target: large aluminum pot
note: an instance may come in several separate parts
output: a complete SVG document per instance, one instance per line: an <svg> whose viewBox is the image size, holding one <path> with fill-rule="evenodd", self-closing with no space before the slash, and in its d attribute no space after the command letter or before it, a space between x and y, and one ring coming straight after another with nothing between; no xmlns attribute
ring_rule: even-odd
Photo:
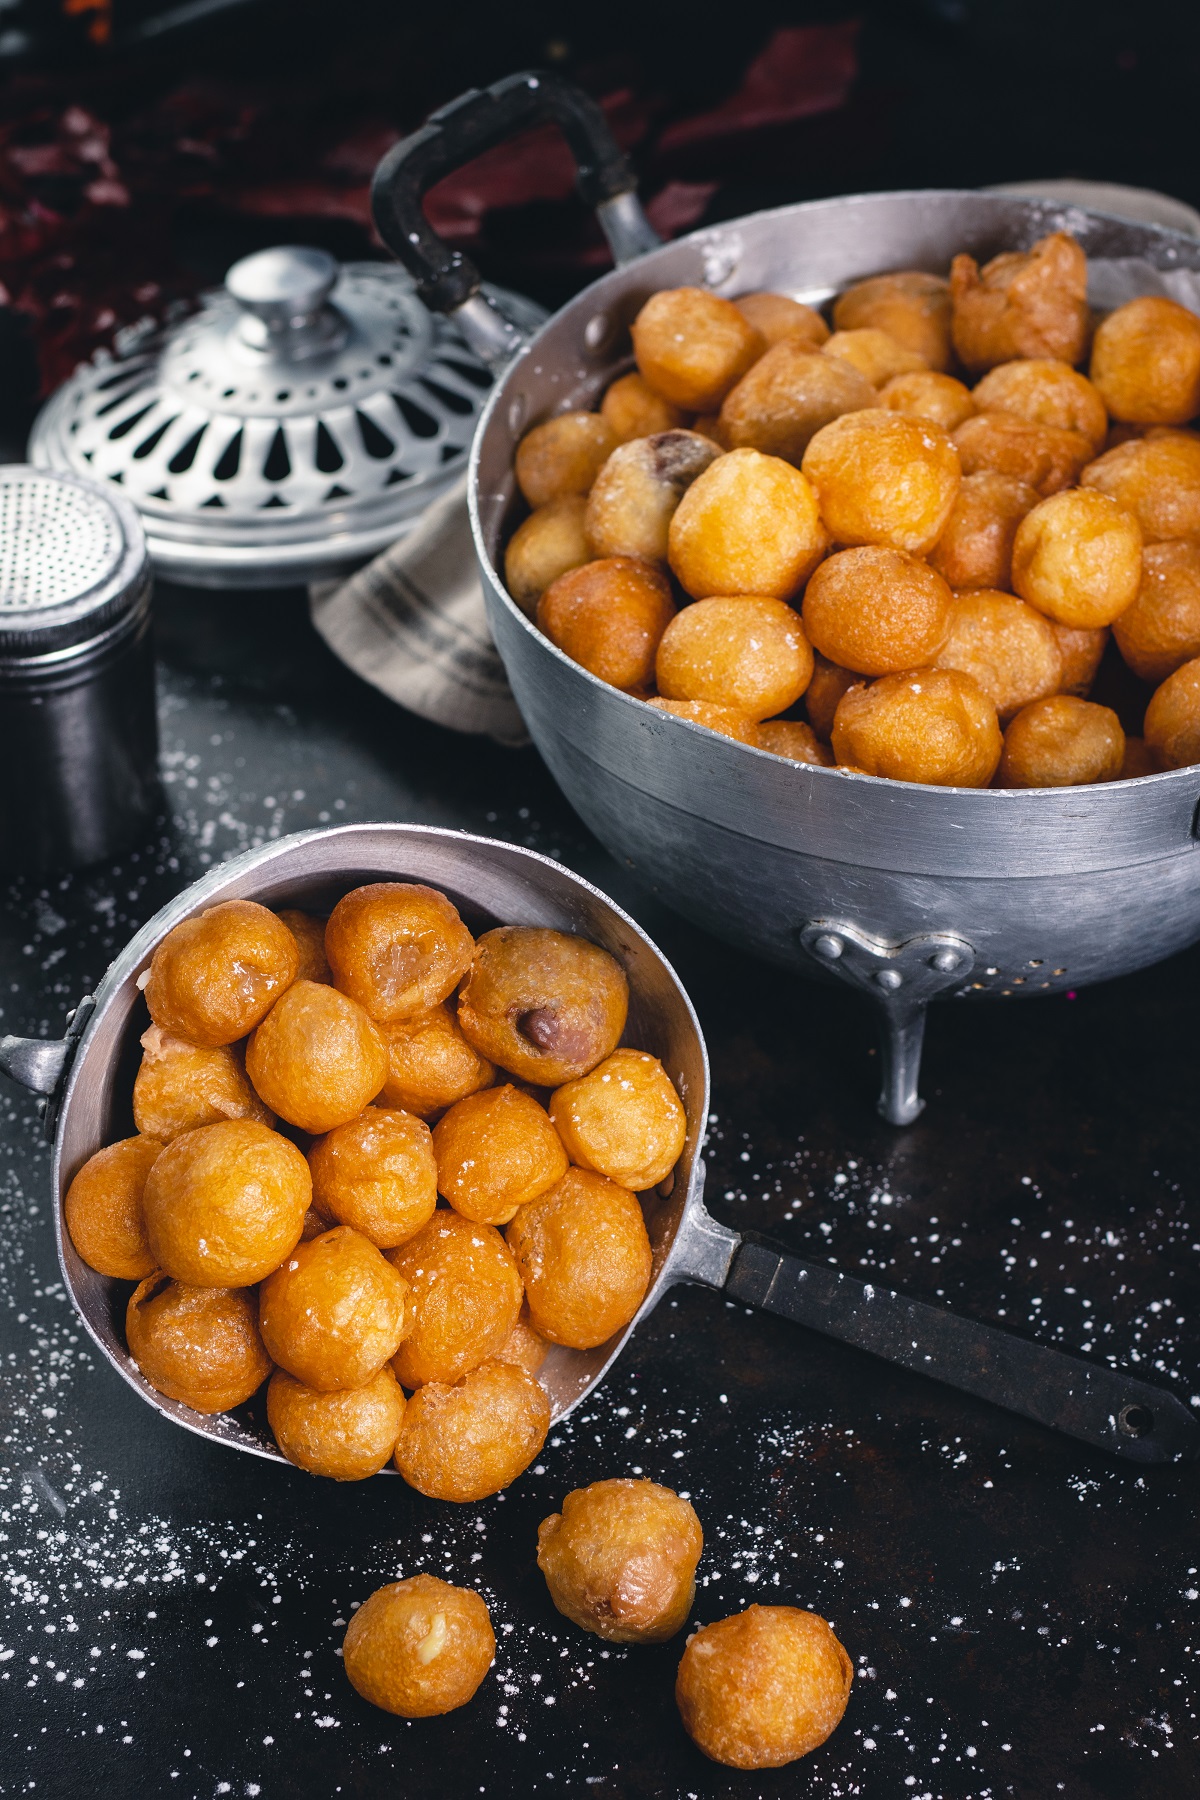
<svg viewBox="0 0 1200 1800"><path fill-rule="evenodd" d="M597 680L555 648L513 603L502 583L502 547L518 506L512 460L521 435L560 410L593 406L611 379L631 365L629 323L653 291L688 283L728 296L768 288L817 304L852 282L882 270L918 267L942 273L959 250L983 258L1028 246L1049 230L1069 229L1092 258L1140 258L1159 270L1200 270L1200 240L1045 201L966 191L881 193L795 205L752 215L651 250L627 169L595 148L580 187L597 207L620 266L565 305L507 364L478 427L471 463L471 517L492 631L530 735L568 799L604 844L670 905L724 939L807 974L826 970L869 994L883 1008L885 1063L881 1111L896 1124L914 1119L925 1004L934 997L995 999L1061 992L1149 965L1200 939L1200 862L1196 833L1200 767L1096 787L1002 792L923 787L786 762L660 713ZM425 298L447 307L495 355L503 341L461 258L439 246L418 211L426 170L439 172L512 123L497 100L523 81L542 93L547 77L520 77L447 108L453 132L435 121L384 160L376 180L376 217L389 244L417 276ZM559 98L549 109L576 143L581 121Z"/></svg>

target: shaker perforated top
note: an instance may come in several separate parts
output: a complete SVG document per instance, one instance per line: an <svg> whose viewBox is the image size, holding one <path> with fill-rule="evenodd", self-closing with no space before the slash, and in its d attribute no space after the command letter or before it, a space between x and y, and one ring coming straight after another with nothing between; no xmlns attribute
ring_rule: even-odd
<svg viewBox="0 0 1200 1800"><path fill-rule="evenodd" d="M277 586L340 574L395 541L463 471L474 427L488 397L492 376L451 323L423 307L406 272L389 263L339 263L319 249L289 246L256 253L231 267L223 290L207 295L196 313L164 329L136 328L119 338L117 352L84 364L42 409L30 440L30 457L39 467L72 470L123 491L143 516L155 566L176 580L209 586ZM533 325L543 316L532 304L506 294L505 307Z"/></svg>
<svg viewBox="0 0 1200 1800"><path fill-rule="evenodd" d="M96 482L75 476L44 472L25 465L4 465L0 467L0 659L44 655L96 640L145 604L149 582L149 563L145 535L137 513L121 495L109 495Z"/></svg>

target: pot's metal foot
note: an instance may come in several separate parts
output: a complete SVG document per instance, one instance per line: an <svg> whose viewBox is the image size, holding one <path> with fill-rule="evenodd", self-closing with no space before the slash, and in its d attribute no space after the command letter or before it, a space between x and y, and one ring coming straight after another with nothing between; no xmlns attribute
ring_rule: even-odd
<svg viewBox="0 0 1200 1800"><path fill-rule="evenodd" d="M821 919L807 922L800 929L800 942L805 951L831 973L868 995L880 1009L882 1079L878 1110L888 1122L898 1126L912 1124L924 1107L918 1089L927 1005L932 998L961 986L975 964L975 951L967 940L949 932L926 933L898 942L873 937L845 920Z"/></svg>

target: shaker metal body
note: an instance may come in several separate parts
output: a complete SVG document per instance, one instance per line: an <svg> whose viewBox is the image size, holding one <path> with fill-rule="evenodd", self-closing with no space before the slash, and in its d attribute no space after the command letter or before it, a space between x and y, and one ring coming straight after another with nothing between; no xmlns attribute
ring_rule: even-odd
<svg viewBox="0 0 1200 1800"><path fill-rule="evenodd" d="M0 769L0 868L10 872L40 873L85 866L118 854L143 835L159 803L156 715L150 613L150 567L144 532L130 504L78 477L53 475L16 465L0 470Z"/></svg>

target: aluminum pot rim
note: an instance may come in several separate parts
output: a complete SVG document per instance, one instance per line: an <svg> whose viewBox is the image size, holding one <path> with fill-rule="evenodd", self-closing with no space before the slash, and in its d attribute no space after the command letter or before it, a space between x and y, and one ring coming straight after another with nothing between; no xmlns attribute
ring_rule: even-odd
<svg viewBox="0 0 1200 1800"><path fill-rule="evenodd" d="M60 1273L74 1312L101 1356L150 1409L199 1438L293 1468L278 1449L247 1434L235 1439L220 1432L219 1422L226 1414L199 1414L180 1403L168 1403L150 1387L127 1355L121 1357L106 1343L76 1294L74 1275L69 1263L63 1201L68 1183L64 1166L66 1124L86 1060L107 1009L126 984L147 968L153 951L171 929L243 876L263 869L307 845L345 840L396 839L502 850L518 863L554 872L555 879L584 894L636 938L661 969L674 990L693 1037L701 1075L700 1094L682 1099L694 1112L696 1130L687 1187L661 1263L634 1318L606 1344L603 1363L570 1404L552 1414L552 1425L561 1421L599 1386L634 1331L669 1287L682 1277L692 1251L686 1229L702 1208L704 1169L702 1153L711 1103L711 1071L706 1042L692 999L673 965L648 933L607 893L563 863L523 845L456 828L398 821L368 821L311 828L252 848L222 862L180 890L148 919L113 958L95 989L88 1021L75 1042L61 1090L54 1124L50 1178L56 1249ZM390 1461L380 1473L395 1473Z"/></svg>
<svg viewBox="0 0 1200 1800"><path fill-rule="evenodd" d="M547 638L515 602L493 560L480 508L480 460L485 437L526 361L537 353L545 335L568 310L602 295L607 286L617 286L630 271L652 263L661 251L674 251L683 246L711 244L714 235L752 221L779 220L860 202L951 199L1024 206L1031 218L1063 212L1065 204L1018 196L985 194L975 189L913 188L861 192L761 209L672 239L633 262L607 271L586 285L541 325L495 382L475 428L467 465L469 519L479 567L493 594L538 648L556 660L573 677L629 709L644 707L647 703L605 682L575 662ZM937 797L954 796L960 805L978 804L982 809L1009 808L1027 799L1035 806L1041 797L1062 797L1064 788L973 788L906 782L837 767L788 762L754 746L726 739L729 755L748 755L775 766L786 763L793 772L790 778L801 786L808 780L834 778L885 792L901 790L910 798L915 790ZM1111 792L1152 783L1164 788L1197 779L1193 765L1089 786L1089 793ZM1189 235L1163 226L1139 226L1158 237L1196 247ZM1072 205L1070 211L1123 227L1131 223L1099 209ZM675 718L674 724L709 741L716 735L690 720Z"/></svg>

